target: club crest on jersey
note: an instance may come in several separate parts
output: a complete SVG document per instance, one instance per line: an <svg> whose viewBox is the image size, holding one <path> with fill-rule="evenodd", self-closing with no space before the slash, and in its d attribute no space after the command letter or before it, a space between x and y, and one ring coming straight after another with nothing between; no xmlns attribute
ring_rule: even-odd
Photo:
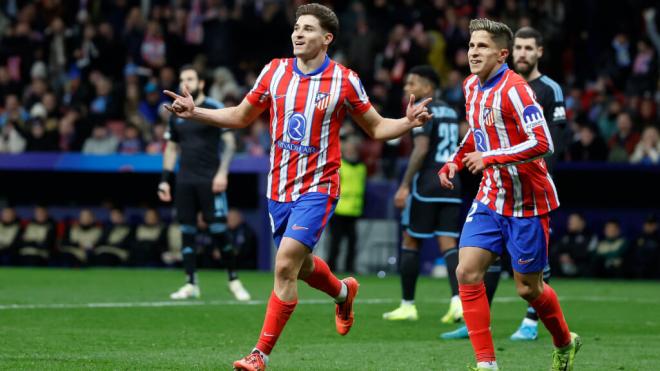
<svg viewBox="0 0 660 371"><path fill-rule="evenodd" d="M315 98L316 109L320 110L325 110L328 106L332 96L330 93L318 92Z"/></svg>
<svg viewBox="0 0 660 371"><path fill-rule="evenodd" d="M301 141L305 137L306 133L306 121L305 116L300 113L294 113L289 119L287 133L290 138L295 141Z"/></svg>
<svg viewBox="0 0 660 371"><path fill-rule="evenodd" d="M482 117L483 119L483 125L486 126L493 126L495 122L495 113L492 109L491 107L486 107L484 110Z"/></svg>
<svg viewBox="0 0 660 371"><path fill-rule="evenodd" d="M535 105L529 105L524 108L523 113L523 124L526 130L531 130L536 127L543 125L545 121L542 111Z"/></svg>

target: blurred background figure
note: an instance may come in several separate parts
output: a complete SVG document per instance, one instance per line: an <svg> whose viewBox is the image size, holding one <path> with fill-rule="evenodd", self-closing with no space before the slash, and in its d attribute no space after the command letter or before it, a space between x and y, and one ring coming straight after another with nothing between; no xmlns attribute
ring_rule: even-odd
<svg viewBox="0 0 660 371"><path fill-rule="evenodd" d="M52 255L55 251L56 236L55 223L50 217L48 211L45 206L39 205L34 208L34 213L33 218L26 226L19 245L18 252L18 258L22 265L37 266L42 266L47 265Z"/></svg>
<svg viewBox="0 0 660 371"><path fill-rule="evenodd" d="M14 263L15 258L21 238L22 232L22 227L20 221L17 216L14 208L10 207L4 207L0 216L0 265L9 265Z"/></svg>
<svg viewBox="0 0 660 371"><path fill-rule="evenodd" d="M103 233L98 242L97 247L93 250L95 264L101 266L115 266L128 264L131 248L134 243L134 229L128 222L125 217L124 211L118 207L112 207L110 210L110 216L109 220L104 227Z"/></svg>
<svg viewBox="0 0 660 371"><path fill-rule="evenodd" d="M78 220L74 222L68 227L61 245L60 252L64 265L73 267L86 266L90 264L93 256L93 251L97 246L102 234L102 229L96 222L95 216L91 210L85 208L80 211Z"/></svg>
<svg viewBox="0 0 660 371"><path fill-rule="evenodd" d="M347 246L343 268L345 272L354 273L355 269L357 234L356 224L363 213L367 174L366 166L359 156L360 139L353 134L344 138L341 142L342 159L341 161L340 182L342 193L329 226L330 238L329 256L327 262L332 271L337 271L337 261L340 254L340 247L345 239Z"/></svg>

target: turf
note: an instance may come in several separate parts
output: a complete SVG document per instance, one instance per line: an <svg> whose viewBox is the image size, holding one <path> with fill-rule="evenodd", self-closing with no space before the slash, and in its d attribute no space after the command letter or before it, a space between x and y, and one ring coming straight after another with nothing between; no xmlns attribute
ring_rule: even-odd
<svg viewBox="0 0 660 371"><path fill-rule="evenodd" d="M237 304L226 289L226 274L218 271L204 271L199 274L203 290L203 299L176 305L167 300L168 294L181 284L182 273L170 270L108 270L8 269L0 269L0 369L66 370L89 369L136 370L157 369L231 369L231 362L246 354L253 346L260 331L267 298L272 286L272 276L266 273L242 273L242 280L256 300L249 304ZM302 284L300 290L301 301L271 357L270 370L465 370L465 366L474 362L469 341L442 341L437 339L438 333L454 328L438 321L448 306L448 286L445 280L421 278L418 288L418 307L421 318L418 322L392 323L383 321L380 315L398 305L399 285L397 277L380 278L360 277L361 287L356 308L356 323L348 337L340 337L334 330L334 305L324 295ZM657 282L555 281L553 285L559 294L571 329L583 335L584 345L576 360L576 370L653 370L660 364L660 286ZM499 363L504 370L548 370L550 363L551 345L549 333L542 329L538 341L531 343L513 343L507 339L525 312L525 305L516 298L512 281L502 281L493 310L493 332Z"/></svg>

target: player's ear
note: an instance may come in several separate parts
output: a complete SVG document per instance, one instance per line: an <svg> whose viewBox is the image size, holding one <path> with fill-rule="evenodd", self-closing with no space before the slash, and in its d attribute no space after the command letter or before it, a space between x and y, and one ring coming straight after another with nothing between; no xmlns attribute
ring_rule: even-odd
<svg viewBox="0 0 660 371"><path fill-rule="evenodd" d="M509 55L509 49L507 48L503 48L501 49L500 50L500 54L498 58L498 63L505 63Z"/></svg>
<svg viewBox="0 0 660 371"><path fill-rule="evenodd" d="M538 49L538 59L539 59L543 56L544 50L543 46L539 46Z"/></svg>
<svg viewBox="0 0 660 371"><path fill-rule="evenodd" d="M332 33L328 32L326 32L324 36L324 44L325 46L329 46L332 42L334 40L334 36Z"/></svg>

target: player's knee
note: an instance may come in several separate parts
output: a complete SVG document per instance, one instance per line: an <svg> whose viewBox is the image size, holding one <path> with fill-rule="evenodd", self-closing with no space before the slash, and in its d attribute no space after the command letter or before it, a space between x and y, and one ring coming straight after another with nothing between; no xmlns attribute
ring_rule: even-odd
<svg viewBox="0 0 660 371"><path fill-rule="evenodd" d="M517 292L520 297L529 302L534 300L541 294L542 290L542 286L535 282L534 283L522 281L523 282L517 282L516 285Z"/></svg>
<svg viewBox="0 0 660 371"><path fill-rule="evenodd" d="M477 269L459 263L456 269L456 274L458 282L462 284L475 284L481 282L484 274Z"/></svg>
<svg viewBox="0 0 660 371"><path fill-rule="evenodd" d="M274 273L275 275L275 279L281 282L284 281L296 281L299 273L299 269L296 269L295 265L291 262L285 261L280 262L276 262Z"/></svg>

